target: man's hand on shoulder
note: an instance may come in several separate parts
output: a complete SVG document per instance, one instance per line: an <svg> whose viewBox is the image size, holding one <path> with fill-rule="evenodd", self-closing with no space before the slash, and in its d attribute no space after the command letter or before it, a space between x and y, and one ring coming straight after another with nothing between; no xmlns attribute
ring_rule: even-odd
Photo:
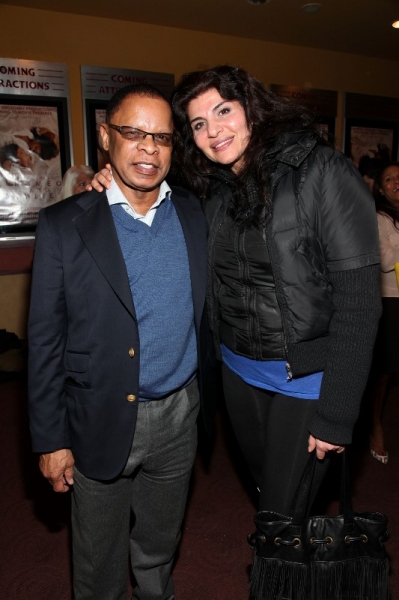
<svg viewBox="0 0 399 600"><path fill-rule="evenodd" d="M71 485L73 485L74 459L70 449L62 449L51 453L41 454L39 461L39 466L43 475L51 484L55 492L65 492L69 491Z"/></svg>

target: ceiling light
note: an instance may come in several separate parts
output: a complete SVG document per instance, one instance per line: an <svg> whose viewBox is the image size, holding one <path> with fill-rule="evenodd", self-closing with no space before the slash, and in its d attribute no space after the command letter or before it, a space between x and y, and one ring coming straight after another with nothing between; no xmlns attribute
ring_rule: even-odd
<svg viewBox="0 0 399 600"><path fill-rule="evenodd" d="M392 27L398 29L399 29L399 21L396 21L392 23Z"/></svg>
<svg viewBox="0 0 399 600"><path fill-rule="evenodd" d="M307 13L315 13L321 10L322 6L322 4L318 3L310 3L303 5L300 9L301 11Z"/></svg>

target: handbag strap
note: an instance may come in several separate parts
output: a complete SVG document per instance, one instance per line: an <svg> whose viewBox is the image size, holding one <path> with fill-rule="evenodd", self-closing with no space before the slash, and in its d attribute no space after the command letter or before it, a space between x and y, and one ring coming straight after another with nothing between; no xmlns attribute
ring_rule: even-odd
<svg viewBox="0 0 399 600"><path fill-rule="evenodd" d="M316 463L316 453L312 452L309 456L294 496L290 511L290 516L292 519L292 524L295 526L299 526L303 522L307 515L309 508L308 506Z"/></svg>
<svg viewBox="0 0 399 600"><path fill-rule="evenodd" d="M317 459L315 450L310 454L294 497L290 512L292 520L292 526L297 528L301 526L307 516L310 509L309 503L311 494L312 486ZM350 481L349 466L345 450L342 454L341 469L340 511L344 518L344 523L350 527L354 520L351 496L351 488Z"/></svg>
<svg viewBox="0 0 399 600"><path fill-rule="evenodd" d="M341 488L340 495L340 514L344 515L344 520L345 524L351 524L354 520L354 516L351 495L351 486L350 473L349 462L346 450L342 454Z"/></svg>

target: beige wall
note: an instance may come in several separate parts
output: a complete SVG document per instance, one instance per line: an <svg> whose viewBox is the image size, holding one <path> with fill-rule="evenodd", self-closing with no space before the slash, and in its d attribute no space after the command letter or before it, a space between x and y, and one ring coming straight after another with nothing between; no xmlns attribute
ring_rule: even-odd
<svg viewBox="0 0 399 600"><path fill-rule="evenodd" d="M399 69L399 62L368 58L358 56L212 34L127 22L0 5L0 56L4 57L67 63L69 72L71 104L72 134L75 164L84 162L83 119L80 80L80 65L94 65L174 73L177 80L184 72L221 63L231 63L243 66L267 84L273 83L311 86L317 88L399 97L399 84L396 75Z"/></svg>
<svg viewBox="0 0 399 600"><path fill-rule="evenodd" d="M82 106L80 82L80 64L174 73L177 80L184 72L221 63L230 63L242 66L258 77L267 85L271 83L310 86L323 89L399 97L399 83L396 76L399 69L399 61L391 61L232 37L142 24L0 5L0 56L4 57L66 63L69 71L72 135L75 164L85 163ZM26 295L29 283L27 275L0 277L0 325L23 337L26 318ZM342 126L342 112L338 119ZM342 104L342 93L338 96Z"/></svg>
<svg viewBox="0 0 399 600"><path fill-rule="evenodd" d="M30 285L30 275L18 274L20 275L12 275L0 276L0 329L6 329L17 334L20 339L26 339L26 331Z"/></svg>

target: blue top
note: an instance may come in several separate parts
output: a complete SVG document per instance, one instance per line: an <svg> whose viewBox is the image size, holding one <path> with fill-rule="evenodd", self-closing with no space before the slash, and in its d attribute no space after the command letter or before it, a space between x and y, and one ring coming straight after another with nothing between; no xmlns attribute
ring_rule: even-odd
<svg viewBox="0 0 399 600"><path fill-rule="evenodd" d="M194 323L194 314L188 256L183 231L171 199L167 198L157 208L151 227L129 215L120 204L112 204L111 209L125 262L137 318L140 341L140 366L139 393L140 399L157 398L167 395L185 386L194 377L197 367L197 347Z"/></svg>
<svg viewBox="0 0 399 600"><path fill-rule="evenodd" d="M319 372L305 376L289 379L286 367L286 361L282 360L261 361L255 360L236 354L222 344L221 349L223 361L227 367L237 374L247 383L256 387L269 390L289 396L299 398L311 400L317 400L319 397L323 373Z"/></svg>

